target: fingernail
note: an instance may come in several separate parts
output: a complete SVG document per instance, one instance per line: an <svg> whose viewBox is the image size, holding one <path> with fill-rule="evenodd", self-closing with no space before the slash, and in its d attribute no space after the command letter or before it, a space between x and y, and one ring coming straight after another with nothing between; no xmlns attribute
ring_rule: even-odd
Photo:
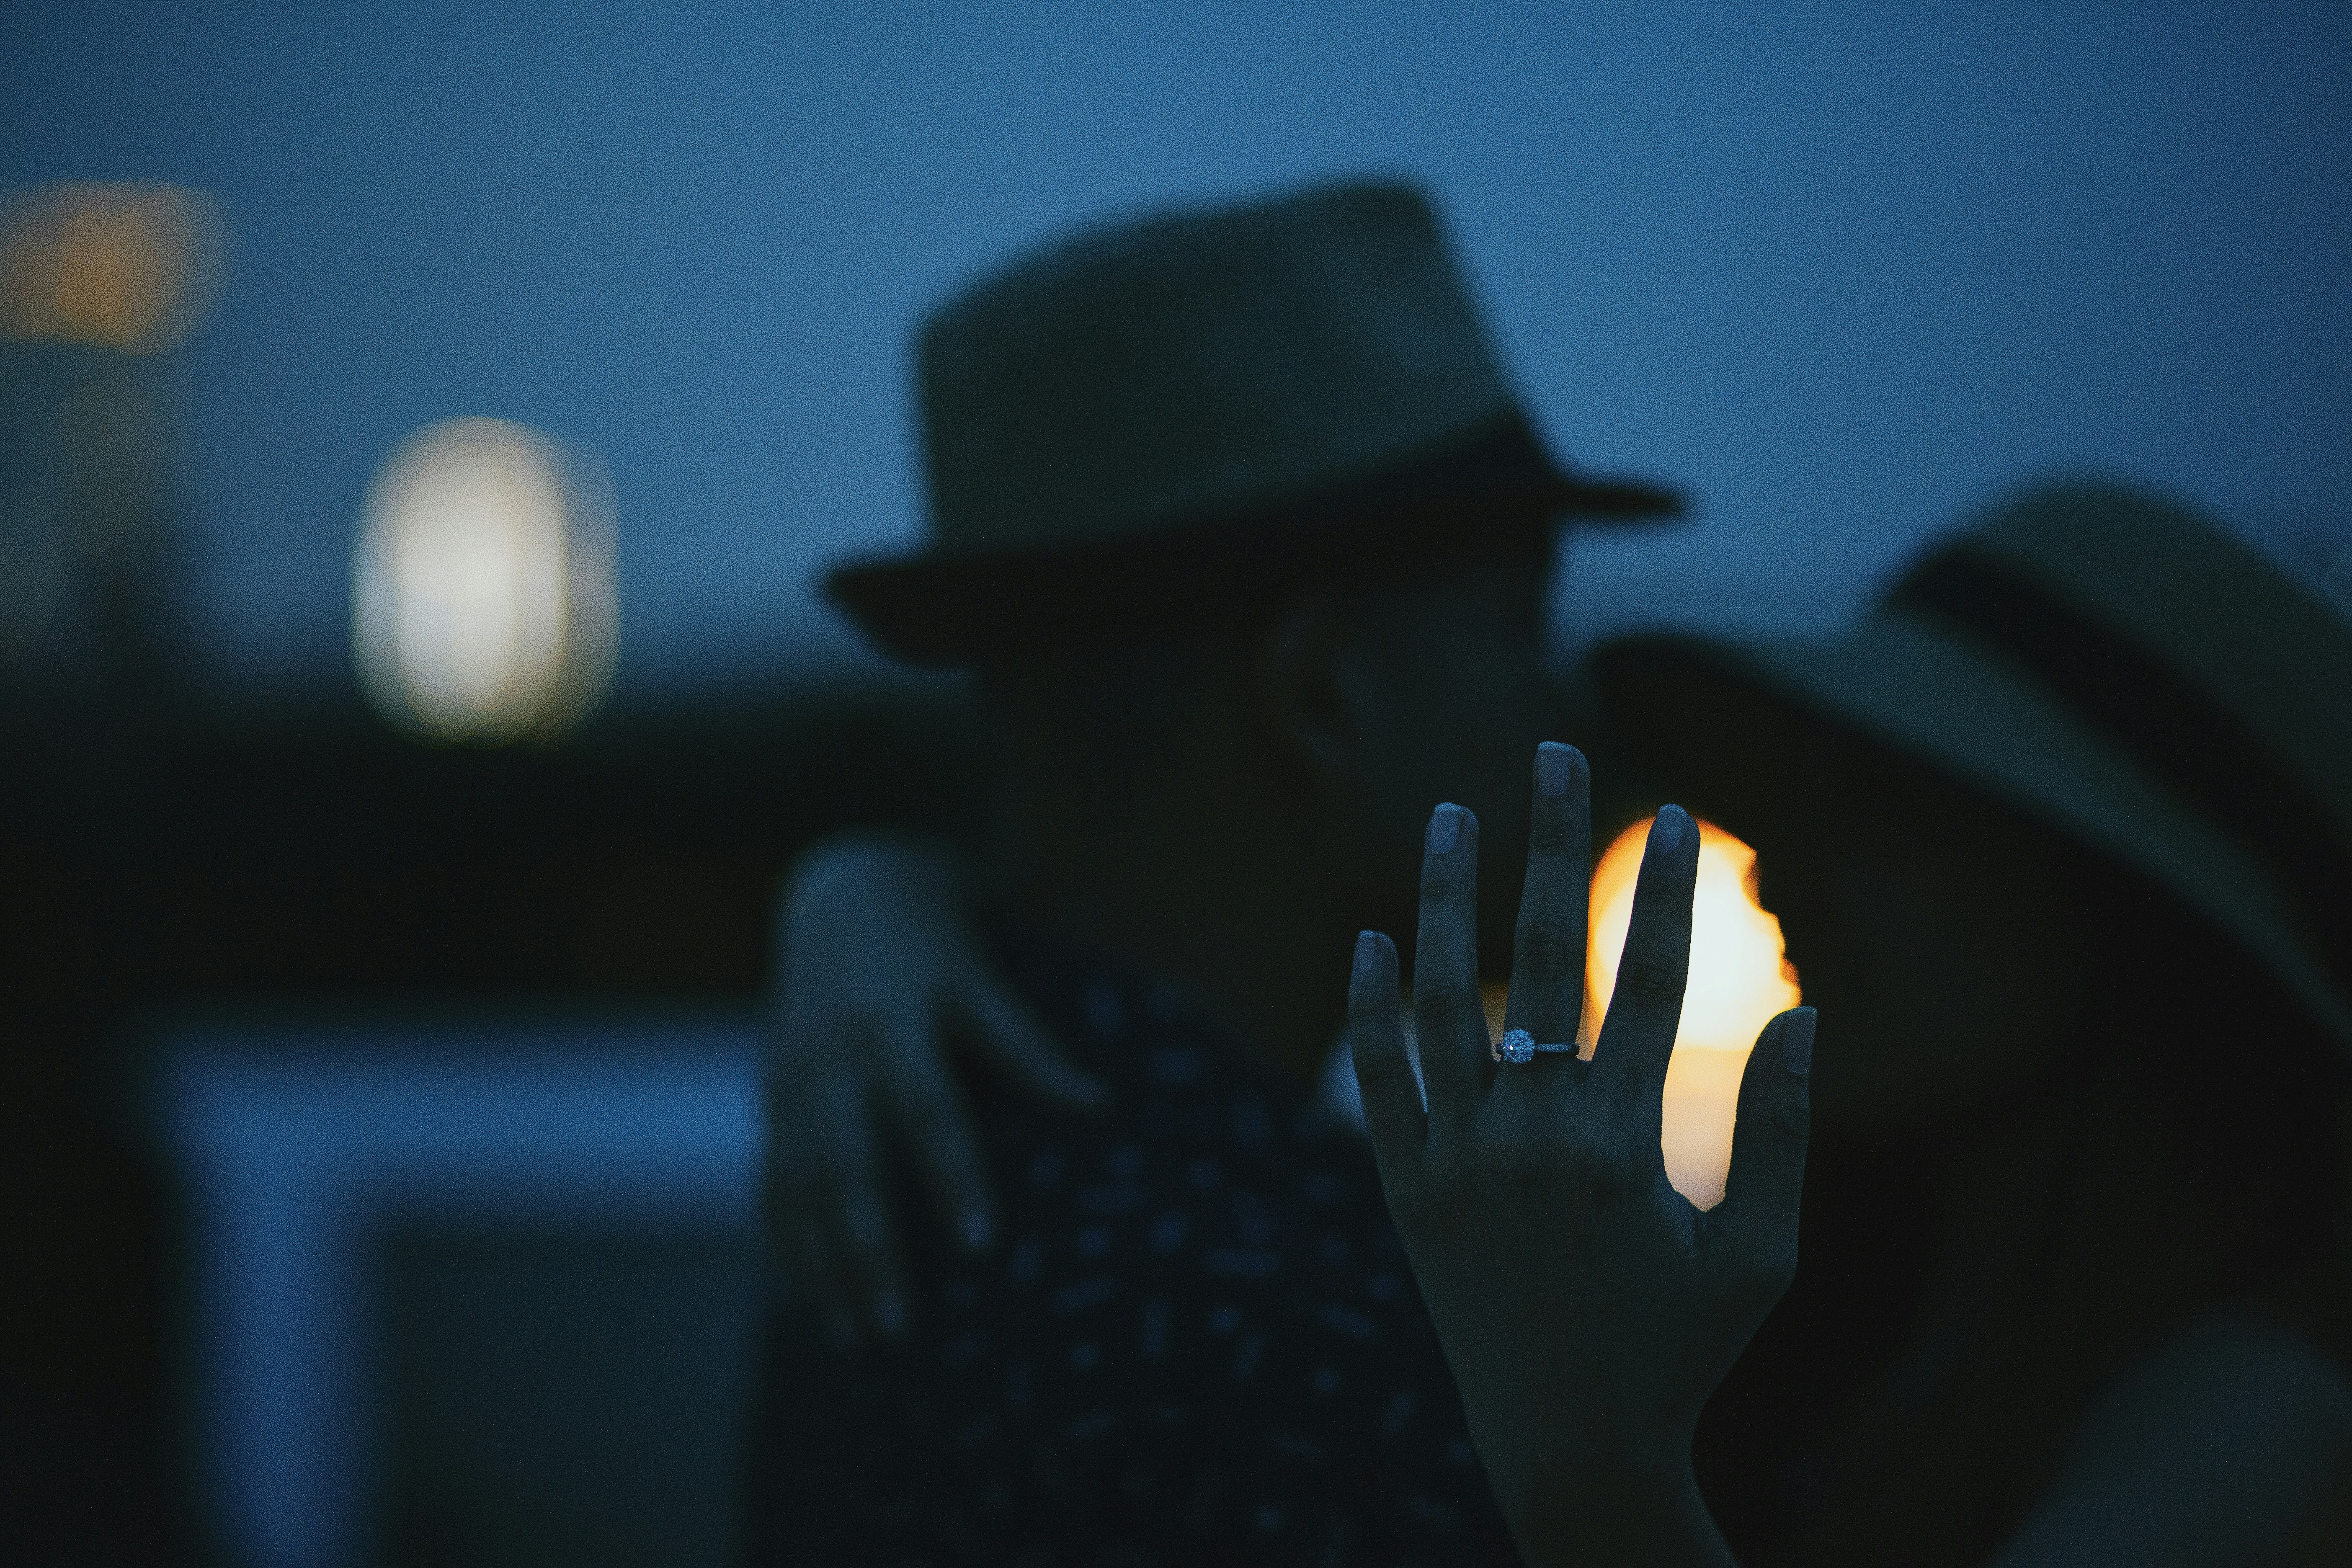
<svg viewBox="0 0 2352 1568"><path fill-rule="evenodd" d="M1433 855L1444 855L1454 848L1460 836L1462 808L1450 803L1440 805L1433 813L1427 830L1427 850Z"/></svg>
<svg viewBox="0 0 2352 1568"><path fill-rule="evenodd" d="M1659 855L1670 854L1676 850L1684 838L1688 818L1679 806L1667 804L1657 812L1650 836L1649 848Z"/></svg>
<svg viewBox="0 0 2352 1568"><path fill-rule="evenodd" d="M1793 1076L1809 1076L1814 1038L1816 1013L1811 1007L1798 1007L1783 1026L1782 1051L1785 1069Z"/></svg>
<svg viewBox="0 0 2352 1568"><path fill-rule="evenodd" d="M884 1333L895 1337L903 1332L907 1321L907 1307L903 1298L895 1292L886 1292L878 1300L877 1308L877 1318Z"/></svg>
<svg viewBox="0 0 2352 1568"><path fill-rule="evenodd" d="M1368 969L1375 961L1377 950L1377 940L1374 931L1367 930L1360 932L1356 942L1353 962L1355 967L1359 972Z"/></svg>
<svg viewBox="0 0 2352 1568"><path fill-rule="evenodd" d="M1535 766L1537 791L1544 796L1558 797L1566 794L1571 783L1574 753L1572 749L1560 742L1541 742L1537 751Z"/></svg>
<svg viewBox="0 0 2352 1568"><path fill-rule="evenodd" d="M991 1242L992 1229L989 1216L983 1213L974 1212L966 1215L961 1224L961 1241L967 1250L974 1252L984 1250Z"/></svg>

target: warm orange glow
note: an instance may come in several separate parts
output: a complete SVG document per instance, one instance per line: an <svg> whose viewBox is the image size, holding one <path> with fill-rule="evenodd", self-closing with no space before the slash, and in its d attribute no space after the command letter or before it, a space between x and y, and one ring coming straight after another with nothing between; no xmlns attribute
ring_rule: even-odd
<svg viewBox="0 0 2352 1568"><path fill-rule="evenodd" d="M0 336L16 341L88 343L140 354L159 352L184 338L209 309L222 279L226 231L216 203L205 193L160 183L65 181L18 192L0 215Z"/></svg>
<svg viewBox="0 0 2352 1568"><path fill-rule="evenodd" d="M1754 1039L1769 1018L1801 1000L1795 972L1785 960L1780 921L1758 903L1755 852L1740 839L1702 820L1688 984L1664 1096L1662 1142L1668 1175L1677 1190L1701 1208L1720 1201L1727 1169L1738 1082ZM1624 830L1601 857L1592 878L1585 1023L1580 1037L1589 1056L1597 1021L1605 1015L1628 931L1634 886L1651 821L1645 819Z"/></svg>
<svg viewBox="0 0 2352 1568"><path fill-rule="evenodd" d="M1682 1016L1664 1090L1661 1142L1666 1173L1675 1190L1702 1209L1720 1202L1727 1173L1739 1081L1757 1036L1772 1016L1801 1001L1797 973L1785 958L1780 921L1759 903L1755 851L1737 837L1700 820L1701 846L1694 906L1689 973ZM1597 1020L1604 1016L1628 932L1635 882L1652 820L1646 818L1622 832L1597 862L1591 880L1585 1013L1579 1037L1581 1056L1591 1057ZM1499 1041L1504 1029L1507 986L1487 983L1480 986L1490 1041ZM1408 1046L1416 1049L1410 993L1400 997Z"/></svg>

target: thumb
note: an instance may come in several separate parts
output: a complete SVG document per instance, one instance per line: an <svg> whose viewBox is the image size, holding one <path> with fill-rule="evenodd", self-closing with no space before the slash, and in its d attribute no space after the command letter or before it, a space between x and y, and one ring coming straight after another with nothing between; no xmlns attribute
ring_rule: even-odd
<svg viewBox="0 0 2352 1568"><path fill-rule="evenodd" d="M1766 1025L1745 1066L1738 1100L1732 1155L1720 1214L1768 1247L1787 1246L1792 1259L1810 1129L1810 1072L1816 1018L1814 1008L1801 1006L1781 1013Z"/></svg>

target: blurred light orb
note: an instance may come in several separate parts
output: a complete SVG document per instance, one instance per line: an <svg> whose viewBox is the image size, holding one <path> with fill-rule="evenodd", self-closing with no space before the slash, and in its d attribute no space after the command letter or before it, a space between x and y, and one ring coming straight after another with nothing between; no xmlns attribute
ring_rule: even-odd
<svg viewBox="0 0 2352 1568"><path fill-rule="evenodd" d="M1662 1144L1668 1177L1677 1190L1700 1208L1712 1206L1723 1194L1740 1077L1757 1036L1772 1016L1801 1002L1796 973L1786 959L1779 920L1759 906L1755 851L1737 837L1699 820L1701 837L1687 988L1664 1092ZM1588 1053L1608 1005L1628 932L1635 884L1652 818L1626 828L1600 858L1591 882L1583 1043Z"/></svg>
<svg viewBox="0 0 2352 1568"><path fill-rule="evenodd" d="M363 503L353 557L353 639L358 672L371 701L394 724L430 742L492 744L557 737L588 716L607 690L618 649L612 489L595 457L523 425L472 416L437 422L405 437L380 467Z"/></svg>
<svg viewBox="0 0 2352 1568"><path fill-rule="evenodd" d="M0 336L11 341L90 344L143 356L180 342L211 310L226 272L227 228L217 201L207 193L157 182L58 181L19 191L0 210Z"/></svg>

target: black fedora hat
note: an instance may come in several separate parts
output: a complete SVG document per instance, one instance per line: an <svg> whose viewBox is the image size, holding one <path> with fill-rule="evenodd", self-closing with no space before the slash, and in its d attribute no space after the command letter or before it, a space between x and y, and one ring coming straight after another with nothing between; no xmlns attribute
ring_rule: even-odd
<svg viewBox="0 0 2352 1568"><path fill-rule="evenodd" d="M930 509L929 539L916 552L850 562L828 574L826 592L884 649L916 663L964 662L1012 645L1199 613L1237 586L1310 576L1341 554L1392 556L1439 544L1465 529L1568 517L1629 520L1678 515L1681 499L1655 485L1579 477L1548 453L1502 374L1427 201L1408 184L1349 182L1241 205L1164 214L1065 238L982 281L936 311L920 329L918 370Z"/></svg>
<svg viewBox="0 0 2352 1568"><path fill-rule="evenodd" d="M2044 489L1999 508L1928 552L1898 580L1853 636L1834 643L1744 641L1656 632L1615 640L1595 651L1601 698L1658 772L1744 830L1768 830L1776 813L1809 809L1805 721L1942 773L2082 843L2235 940L2339 1047L2352 1052L2352 621L2322 590L2224 528L2186 509L2121 487L2082 484Z"/></svg>

